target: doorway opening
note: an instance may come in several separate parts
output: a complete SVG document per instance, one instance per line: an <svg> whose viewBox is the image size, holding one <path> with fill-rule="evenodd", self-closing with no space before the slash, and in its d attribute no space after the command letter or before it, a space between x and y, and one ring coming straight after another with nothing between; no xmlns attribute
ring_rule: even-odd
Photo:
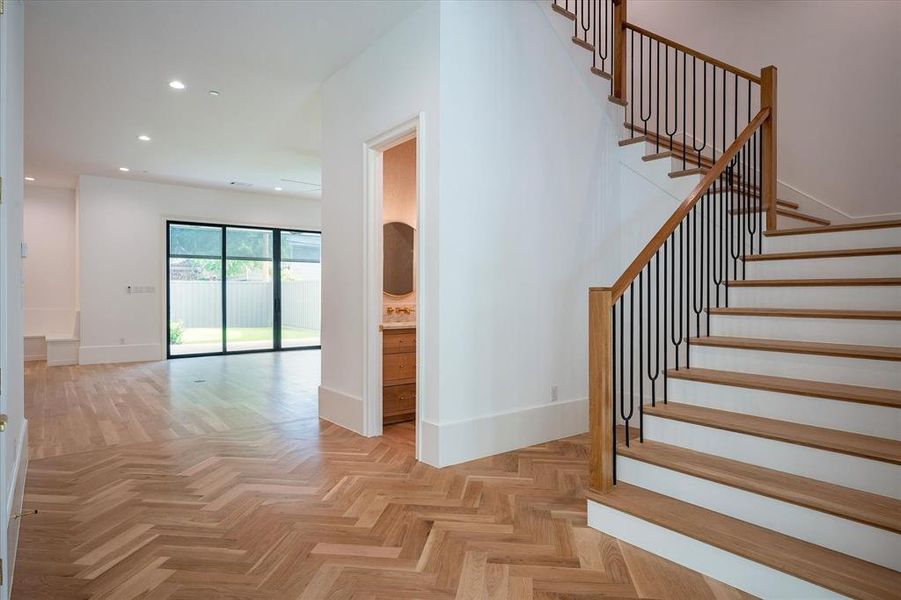
<svg viewBox="0 0 901 600"><path fill-rule="evenodd" d="M421 232L423 176L423 142L420 116L368 142L365 147L367 224L366 233L366 295L367 353L364 394L364 434L374 436L391 433L413 441L416 459L420 459L422 446L423 394L424 389L422 308L424 304Z"/></svg>
<svg viewBox="0 0 901 600"><path fill-rule="evenodd" d="M321 232L176 221L166 221L167 259L167 358L173 358L287 350L320 348Z"/></svg>

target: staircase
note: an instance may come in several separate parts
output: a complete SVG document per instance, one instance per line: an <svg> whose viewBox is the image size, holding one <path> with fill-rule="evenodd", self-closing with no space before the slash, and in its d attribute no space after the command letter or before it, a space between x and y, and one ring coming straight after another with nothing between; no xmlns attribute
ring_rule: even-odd
<svg viewBox="0 0 901 600"><path fill-rule="evenodd" d="M555 17L571 24L575 46L591 53L590 73L610 81L610 100L624 110L622 152L638 155L653 180L652 164L668 160L667 177L691 182L686 199L612 286L592 289L589 294L591 461L590 526L755 595L770 598L901 598L901 285L901 221L834 224L776 197L776 86L773 66L753 75L628 22L625 0L556 0Z"/></svg>

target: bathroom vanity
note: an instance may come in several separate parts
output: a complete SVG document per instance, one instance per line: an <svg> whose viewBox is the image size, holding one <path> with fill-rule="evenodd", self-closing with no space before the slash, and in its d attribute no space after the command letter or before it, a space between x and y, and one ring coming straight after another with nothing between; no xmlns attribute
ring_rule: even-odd
<svg viewBox="0 0 901 600"><path fill-rule="evenodd" d="M414 324L386 323L382 327L383 343L383 425L414 420L416 415L416 330Z"/></svg>

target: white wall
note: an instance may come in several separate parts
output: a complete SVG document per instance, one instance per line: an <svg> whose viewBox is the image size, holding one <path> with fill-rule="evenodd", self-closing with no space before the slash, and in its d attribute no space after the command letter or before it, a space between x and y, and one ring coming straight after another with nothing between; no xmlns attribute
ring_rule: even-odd
<svg viewBox="0 0 901 600"><path fill-rule="evenodd" d="M165 356L165 219L192 220L230 224L256 225L317 230L320 224L320 202L316 200L253 194L138 182L82 175L79 179L79 246L81 333L80 360L82 364L147 360L159 360ZM126 294L127 285L154 286L156 292L145 294Z"/></svg>
<svg viewBox="0 0 901 600"><path fill-rule="evenodd" d="M323 226L323 276L322 385L320 391L320 416L357 431L363 431L364 316L364 181L363 144L423 112L425 132L419 139L427 158L424 165L426 193L419 200L426 217L419 225L419 239L426 257L434 255L428 250L438 244L434 229L437 221L438 109L438 3L427 3L323 84L322 218ZM433 419L437 411L435 390L420 386L418 390L424 414ZM425 368L435 372L437 348L432 341L419 350L426 363ZM436 331L433 312L419 315L427 330ZM420 300L431 292L427 280L417 289ZM428 271L437 277L437 266L426 258Z"/></svg>
<svg viewBox="0 0 901 600"><path fill-rule="evenodd" d="M28 246L28 255L24 263L25 296L24 301L25 322L24 331L26 336L73 334L77 303L76 280L77 249L76 240L76 205L74 189L52 188L29 184L25 189L24 222L24 239Z"/></svg>
<svg viewBox="0 0 901 600"><path fill-rule="evenodd" d="M0 598L7 598L11 581L19 521L5 521L17 509L21 500L21 490L18 484L23 478L27 462L26 425L24 414L22 287L22 265L20 250L23 232L23 57L24 5L19 0L7 0L4 13L0 20L0 175L3 179L2 202L0 206L0 368L2 372L0 410L8 416L8 427L0 437L0 457L2 461L0 477L0 500L3 504L0 514L3 518L0 524L0 555L4 560L3 584L0 588Z"/></svg>
<svg viewBox="0 0 901 600"><path fill-rule="evenodd" d="M606 83L589 73L590 54L577 48L554 28L562 20L541 2L442 2L440 69L441 86L440 259L440 412L437 423L443 465L587 430L587 291L589 286L607 283L619 273L616 143L622 116L606 100ZM558 400L552 404L551 387L558 386Z"/></svg>
<svg viewBox="0 0 901 600"><path fill-rule="evenodd" d="M901 161L896 146L901 134L899 73L901 66L901 3L852 0L813 2L794 0L681 0L629 0L629 21L752 72L770 64L778 66L778 178L795 190L780 189L782 197L800 202L805 211L812 199L837 209L842 216L855 218L901 216L897 191L901 186Z"/></svg>

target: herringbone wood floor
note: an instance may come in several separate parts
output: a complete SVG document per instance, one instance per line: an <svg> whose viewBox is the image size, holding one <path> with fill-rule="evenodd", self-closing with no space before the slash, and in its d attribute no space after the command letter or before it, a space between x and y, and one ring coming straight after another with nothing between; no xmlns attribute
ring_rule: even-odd
<svg viewBox="0 0 901 600"><path fill-rule="evenodd" d="M27 385L36 386L35 373L44 373L45 396L69 399L56 410L43 400L41 412L27 414L39 431L50 431L45 420L88 419L84 402L109 407L154 399L153 417L138 421L155 439L141 443L112 443L102 436L94 440L99 449L33 459L28 472L25 505L41 512L23 520L13 593L14 600L86 598L208 599L309 598L359 599L390 598L742 598L744 594L585 527L586 440L579 436L441 470L414 461L411 424L395 425L381 438L364 438L316 418L313 397L284 370L309 365L307 357L286 354L192 360L232 362L229 368L239 371L245 358L243 384L233 391L233 403L249 402L255 411L266 405L257 389L268 384L274 412L260 417L273 422L241 428L228 417L230 394L208 396L212 408L192 393L186 398L159 383L160 373L191 366L159 364L86 369L72 368L58 376L49 369L33 369ZM174 427L159 427L164 413L181 414L186 422L205 422L212 417L234 424L221 432L177 435ZM55 429L54 443L40 439L31 450L67 447L62 429ZM48 389L56 385L83 390L77 402L68 391ZM135 414L130 405L107 414Z"/></svg>

